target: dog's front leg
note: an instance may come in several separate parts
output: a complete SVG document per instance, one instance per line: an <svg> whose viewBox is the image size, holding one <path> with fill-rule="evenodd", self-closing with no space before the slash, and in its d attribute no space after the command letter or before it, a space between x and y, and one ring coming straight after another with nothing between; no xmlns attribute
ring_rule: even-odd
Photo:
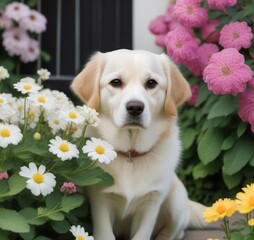
<svg viewBox="0 0 254 240"><path fill-rule="evenodd" d="M97 194L92 196L90 199L92 214L93 225L94 229L93 228L93 233L95 240L115 240L115 237L113 231L114 212L112 210L107 198L104 197L106 196L101 196L104 194Z"/></svg>
<svg viewBox="0 0 254 240"><path fill-rule="evenodd" d="M142 202L135 212L133 219L131 231L131 236L132 236L131 240L150 240L153 232L154 228L163 199L162 195L156 192L154 192L149 194L149 198L144 198L145 200L146 201Z"/></svg>

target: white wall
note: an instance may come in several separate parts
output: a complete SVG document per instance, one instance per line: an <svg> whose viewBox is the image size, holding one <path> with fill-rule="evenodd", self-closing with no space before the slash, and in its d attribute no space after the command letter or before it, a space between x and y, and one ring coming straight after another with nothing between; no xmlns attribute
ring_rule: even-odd
<svg viewBox="0 0 254 240"><path fill-rule="evenodd" d="M167 7L169 3L169 0L133 0L133 49L141 49L150 51L156 53L160 53L163 51L162 48L156 46L154 42L155 42L155 38L153 34L151 34L148 28L150 21L152 20L159 15L163 15L166 11Z"/></svg>

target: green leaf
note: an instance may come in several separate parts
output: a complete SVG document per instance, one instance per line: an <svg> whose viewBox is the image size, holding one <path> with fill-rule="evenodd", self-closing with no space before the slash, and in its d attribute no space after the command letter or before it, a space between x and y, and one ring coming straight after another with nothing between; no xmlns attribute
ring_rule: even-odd
<svg viewBox="0 0 254 240"><path fill-rule="evenodd" d="M0 192L0 198L11 196L13 196L19 193L25 189L26 185L26 178L19 176L21 175L15 174L8 179L8 181L9 191L6 192L1 194Z"/></svg>
<svg viewBox="0 0 254 240"><path fill-rule="evenodd" d="M193 176L195 180L206 177L209 173L207 168L201 163L197 164L194 168L193 172Z"/></svg>
<svg viewBox="0 0 254 240"><path fill-rule="evenodd" d="M248 125L246 123L242 122L238 125L237 130L237 136L240 137L242 136L248 127Z"/></svg>
<svg viewBox="0 0 254 240"><path fill-rule="evenodd" d="M7 231L4 231L0 229L0 232L1 240L9 240L8 233Z"/></svg>
<svg viewBox="0 0 254 240"><path fill-rule="evenodd" d="M197 134L195 129L193 128L185 128L187 129L183 129L185 130L181 132L182 140L183 145L184 149L188 149L193 143Z"/></svg>
<svg viewBox="0 0 254 240"><path fill-rule="evenodd" d="M59 192L53 192L53 193L47 196L46 199L46 206L48 209L52 209L56 207L57 205L60 206L60 200L62 197L64 195Z"/></svg>
<svg viewBox="0 0 254 240"><path fill-rule="evenodd" d="M19 213L26 219L27 223L28 223L32 225L43 225L47 220L46 218L40 217L38 215L38 211L36 209L32 208L26 208L22 209Z"/></svg>
<svg viewBox="0 0 254 240"><path fill-rule="evenodd" d="M222 132L219 128L219 130L217 130L213 128L212 129L208 129L204 134L200 140L199 144L198 145L198 155L200 159L205 165L212 161L218 157L221 151L221 144L223 143L224 139L224 137Z"/></svg>
<svg viewBox="0 0 254 240"><path fill-rule="evenodd" d="M230 176L236 173L242 169L251 159L254 153L254 141L250 139L246 138L240 138L236 143L233 148L226 152L223 159L224 164L223 167L223 171L225 174Z"/></svg>
<svg viewBox="0 0 254 240"><path fill-rule="evenodd" d="M233 175L230 176L228 175L223 174L223 179L226 185L229 189L233 189L234 187L238 186L238 185L242 180L243 176L242 172L238 172L240 173L237 173Z"/></svg>
<svg viewBox="0 0 254 240"><path fill-rule="evenodd" d="M236 98L234 98L230 96L221 96L219 100L213 105L209 113L207 118L210 119L217 117L225 117L236 111L237 107L237 105Z"/></svg>
<svg viewBox="0 0 254 240"><path fill-rule="evenodd" d="M63 221L64 219L64 214L59 211L61 210L57 209L52 209L44 208L40 207L39 209L38 207L38 213L39 217L45 217L55 221Z"/></svg>
<svg viewBox="0 0 254 240"><path fill-rule="evenodd" d="M234 131L230 136L223 141L221 148L223 150L227 150L231 148L234 144L238 138L237 137Z"/></svg>
<svg viewBox="0 0 254 240"><path fill-rule="evenodd" d="M100 168L98 167L96 167L96 168L82 171L82 168L80 171L72 173L71 175L64 175L64 177L68 179L70 181L80 186L87 186L96 184L100 183L104 185L110 185L114 183L112 176L107 173Z"/></svg>
<svg viewBox="0 0 254 240"><path fill-rule="evenodd" d="M68 221L66 220L62 221L55 221L51 223L52 227L57 233L62 234L67 233L69 231L70 227L70 225Z"/></svg>
<svg viewBox="0 0 254 240"><path fill-rule="evenodd" d="M51 61L51 57L49 53L43 50L41 50L41 58L44 60L42 61L49 62Z"/></svg>
<svg viewBox="0 0 254 240"><path fill-rule="evenodd" d="M84 201L84 197L81 195L73 195L69 196L64 196L62 199L61 206L61 210L67 213L71 210L76 208L82 205Z"/></svg>
<svg viewBox="0 0 254 240"><path fill-rule="evenodd" d="M30 228L30 227L27 223L24 217L20 214L14 210L4 209L6 208L0 208L0 228L4 230L10 231L18 233L24 233L29 232Z"/></svg>
<svg viewBox="0 0 254 240"><path fill-rule="evenodd" d="M11 0L1 0L0 3L0 8L2 8L3 9L7 4L11 2Z"/></svg>
<svg viewBox="0 0 254 240"><path fill-rule="evenodd" d="M253 13L254 4L247 4L246 8L245 6L243 10L238 12L231 20L232 21L242 20L245 17Z"/></svg>

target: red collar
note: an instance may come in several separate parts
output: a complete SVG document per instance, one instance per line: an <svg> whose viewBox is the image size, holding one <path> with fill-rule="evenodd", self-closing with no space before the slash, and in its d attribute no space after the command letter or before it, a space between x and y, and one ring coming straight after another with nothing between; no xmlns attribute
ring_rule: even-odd
<svg viewBox="0 0 254 240"><path fill-rule="evenodd" d="M117 153L126 157L130 160L132 160L134 158L143 156L150 152L151 150L144 152L138 152L135 150L131 150L126 152L121 151L117 151Z"/></svg>

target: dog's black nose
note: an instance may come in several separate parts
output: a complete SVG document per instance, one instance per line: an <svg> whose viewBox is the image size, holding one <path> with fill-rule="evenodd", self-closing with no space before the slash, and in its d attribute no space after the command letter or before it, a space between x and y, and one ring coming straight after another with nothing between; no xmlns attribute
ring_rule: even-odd
<svg viewBox="0 0 254 240"><path fill-rule="evenodd" d="M142 111L143 113L144 107L144 103L140 102L142 101L133 100L131 101L129 101L126 106L126 108L129 114L133 116L137 116L141 115Z"/></svg>

